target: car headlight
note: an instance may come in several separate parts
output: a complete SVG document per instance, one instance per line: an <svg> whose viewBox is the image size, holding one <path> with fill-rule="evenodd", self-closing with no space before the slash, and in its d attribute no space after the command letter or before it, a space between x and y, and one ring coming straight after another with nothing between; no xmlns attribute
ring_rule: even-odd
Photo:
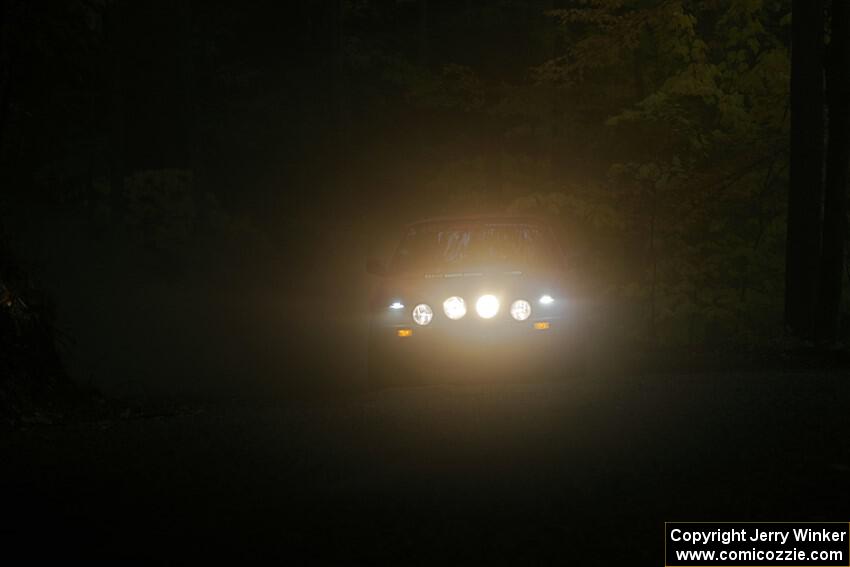
<svg viewBox="0 0 850 567"><path fill-rule="evenodd" d="M498 300L495 296L487 294L489 295L484 295L479 298L476 303L476 311L481 318L488 319L492 318L498 313L500 305Z"/></svg>
<svg viewBox="0 0 850 567"><path fill-rule="evenodd" d="M545 294L540 297L539 302L544 305L548 305L553 303L554 299L551 295Z"/></svg>
<svg viewBox="0 0 850 567"><path fill-rule="evenodd" d="M412 311L412 317L414 322L422 326L428 325L433 320L433 310L428 304L417 304Z"/></svg>
<svg viewBox="0 0 850 567"><path fill-rule="evenodd" d="M518 321L525 321L530 317L531 313L531 306L529 302L521 299L513 302L511 306L510 313L513 318Z"/></svg>
<svg viewBox="0 0 850 567"><path fill-rule="evenodd" d="M465 316L467 311L464 299L455 295L445 300L443 304L444 311L447 317L452 320L458 320Z"/></svg>

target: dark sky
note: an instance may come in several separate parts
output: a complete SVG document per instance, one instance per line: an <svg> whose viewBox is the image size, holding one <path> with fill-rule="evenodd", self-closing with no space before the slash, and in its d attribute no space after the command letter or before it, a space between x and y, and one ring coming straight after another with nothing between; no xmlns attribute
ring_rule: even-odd
<svg viewBox="0 0 850 567"><path fill-rule="evenodd" d="M491 140L504 126L493 118L460 111L451 99L446 104L417 100L432 76L449 64L474 69L475 79L489 86L526 81L530 67L552 55L551 21L542 15L547 2L314 2L186 2L111 2L106 5L58 1L36 5L11 1L8 10L24 25L11 30L12 83L18 104L11 118L11 136L20 135L21 151L35 168L53 170L71 167L74 175L117 179L138 170L177 168L193 170L196 184L223 199L228 206L258 215L315 201L304 197L322 195L348 209L353 196L382 199L412 189L442 160L493 152Z"/></svg>

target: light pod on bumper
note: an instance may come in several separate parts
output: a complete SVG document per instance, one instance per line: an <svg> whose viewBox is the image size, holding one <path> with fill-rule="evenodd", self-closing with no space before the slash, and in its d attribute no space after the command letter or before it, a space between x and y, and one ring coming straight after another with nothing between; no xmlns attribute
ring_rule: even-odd
<svg viewBox="0 0 850 567"><path fill-rule="evenodd" d="M521 300L514 301L511 306L510 313L513 318L518 321L525 321L531 316L531 306L528 301L520 299Z"/></svg>
<svg viewBox="0 0 850 567"><path fill-rule="evenodd" d="M484 295L479 298L476 303L476 311L479 316L484 319L489 319L497 315L500 307L498 299L495 296L487 294L489 295Z"/></svg>
<svg viewBox="0 0 850 567"><path fill-rule="evenodd" d="M447 317L452 320L458 320L465 316L467 311L465 302L461 297L453 296L446 299L443 304L444 311Z"/></svg>
<svg viewBox="0 0 850 567"><path fill-rule="evenodd" d="M433 311L429 305L423 303L415 306L412 312L412 317L415 323L422 326L428 325L433 320Z"/></svg>

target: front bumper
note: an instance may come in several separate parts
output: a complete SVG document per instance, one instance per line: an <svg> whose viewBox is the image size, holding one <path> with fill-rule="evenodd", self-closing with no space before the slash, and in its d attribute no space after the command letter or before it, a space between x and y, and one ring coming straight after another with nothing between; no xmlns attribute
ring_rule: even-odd
<svg viewBox="0 0 850 567"><path fill-rule="evenodd" d="M426 326L391 324L373 324L370 340L370 367L373 371L394 373L401 381L408 375L479 375L492 376L506 374L514 376L562 367L577 359L577 333L565 320L558 318L534 319L523 322L509 321L485 321L475 318L459 321L448 321Z"/></svg>

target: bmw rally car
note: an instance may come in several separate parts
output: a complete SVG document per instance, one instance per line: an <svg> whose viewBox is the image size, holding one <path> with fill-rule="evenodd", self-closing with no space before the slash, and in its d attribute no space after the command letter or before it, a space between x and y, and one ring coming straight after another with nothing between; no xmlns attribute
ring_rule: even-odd
<svg viewBox="0 0 850 567"><path fill-rule="evenodd" d="M565 288L565 270L563 254L550 228L540 219L510 215L426 220L408 226L389 264L385 265L374 259L367 261L367 271L382 278L372 298L369 344L369 374L374 384L407 383L417 376L456 376L460 378L507 373L514 376L541 371L560 371L574 367L579 358L578 310Z"/></svg>

